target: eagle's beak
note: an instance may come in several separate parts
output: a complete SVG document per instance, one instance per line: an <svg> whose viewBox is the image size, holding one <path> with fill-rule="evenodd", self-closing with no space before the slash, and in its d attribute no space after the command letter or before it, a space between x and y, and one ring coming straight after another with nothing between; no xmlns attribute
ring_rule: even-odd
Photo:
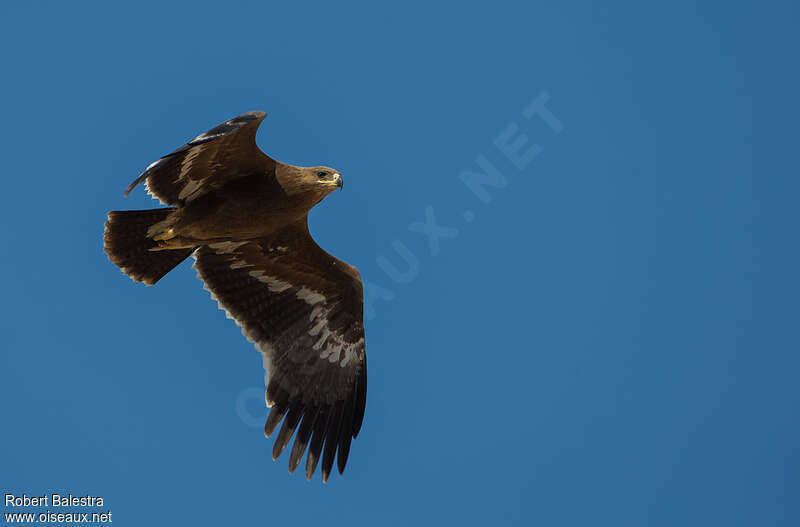
<svg viewBox="0 0 800 527"><path fill-rule="evenodd" d="M344 188L343 187L343 180L340 174L335 172L333 181L336 186L340 189Z"/></svg>

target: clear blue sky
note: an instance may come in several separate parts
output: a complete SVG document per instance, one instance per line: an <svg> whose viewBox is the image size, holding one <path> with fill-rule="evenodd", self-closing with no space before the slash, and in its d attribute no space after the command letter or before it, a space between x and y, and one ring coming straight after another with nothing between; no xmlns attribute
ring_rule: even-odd
<svg viewBox="0 0 800 527"><path fill-rule="evenodd" d="M0 492L99 494L119 525L664 525L797 525L800 457L797 323L797 219L784 211L798 195L797 165L770 152L795 147L797 128L757 117L756 106L778 108L796 94L797 9L787 3L756 11L744 2L672 2L657 8L640 2L577 2L565 4L527 2L441 7L429 3L350 7L337 3L137 3L24 7L18 2L0 6L3 187L0 193L3 294L0 304L2 432ZM150 162L225 119L256 108L270 113L258 134L260 148L286 163L338 167L347 184L311 214L311 229L321 246L358 267L375 297L367 328L369 391L365 421L344 476L333 475L327 485L287 473L285 457L274 463L263 430L261 357L209 298L187 262L151 289L129 281L102 253L105 211L157 207L140 189L124 200L122 191ZM502 186L471 190L462 177L489 163ZM409 225L424 221L429 207L445 234L432 240ZM553 116L524 111L540 96ZM526 138L516 157L503 152Z"/></svg>

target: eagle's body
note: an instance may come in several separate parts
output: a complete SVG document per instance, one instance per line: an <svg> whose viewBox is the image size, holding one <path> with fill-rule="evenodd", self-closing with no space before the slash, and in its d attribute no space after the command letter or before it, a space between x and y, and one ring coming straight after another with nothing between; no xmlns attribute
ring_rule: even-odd
<svg viewBox="0 0 800 527"><path fill-rule="evenodd" d="M272 408L264 428L267 436L284 420L273 449L273 459L279 456L298 428L289 462L290 472L295 470L309 443L306 474L310 480L324 447L322 470L323 481L327 480L337 450L339 472L344 470L351 441L360 429L366 401L366 363L363 323L363 288L357 269L317 247L307 228L307 212L343 182L339 173L328 167L296 167L275 161L261 152L255 144L256 129L266 115L262 112L252 112L223 123L149 166L126 191L144 181L149 192L171 208L142 211L110 212L104 237L107 256L133 279L152 285L190 254L194 256L198 274L221 307L241 326L244 334L262 352L267 373L266 401Z"/></svg>
<svg viewBox="0 0 800 527"><path fill-rule="evenodd" d="M273 170L239 178L212 192L196 198L173 212L152 234L157 238L171 228L175 231L169 235L175 238L172 247L182 246L192 247L212 241L253 239L272 235L287 225L304 219L309 210L317 202L309 202L306 195L290 196L283 189L290 188L289 181L296 176L295 167L275 162Z"/></svg>

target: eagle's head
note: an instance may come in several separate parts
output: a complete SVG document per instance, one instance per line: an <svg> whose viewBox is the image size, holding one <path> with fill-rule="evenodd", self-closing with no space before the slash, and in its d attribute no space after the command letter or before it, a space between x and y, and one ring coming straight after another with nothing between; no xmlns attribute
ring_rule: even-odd
<svg viewBox="0 0 800 527"><path fill-rule="evenodd" d="M326 166L300 167L278 163L275 172L276 179L284 191L295 203L300 202L307 211L336 189L341 189L343 185L343 180L338 170Z"/></svg>
<svg viewBox="0 0 800 527"><path fill-rule="evenodd" d="M288 195L298 200L305 205L307 211L336 189L342 189L343 181L339 172L332 168L323 166L309 167L296 167L289 165L279 165L276 174L278 181Z"/></svg>
<svg viewBox="0 0 800 527"><path fill-rule="evenodd" d="M343 181L340 173L336 170L329 167L319 166L317 167L311 167L304 169L304 173L303 177L307 179L309 184L323 190L326 195L334 190L343 188Z"/></svg>

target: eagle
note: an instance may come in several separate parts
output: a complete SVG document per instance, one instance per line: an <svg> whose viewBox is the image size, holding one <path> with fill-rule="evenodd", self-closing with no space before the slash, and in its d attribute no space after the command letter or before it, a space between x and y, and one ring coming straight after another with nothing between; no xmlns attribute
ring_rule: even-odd
<svg viewBox="0 0 800 527"><path fill-rule="evenodd" d="M305 474L310 481L322 456L322 482L328 481L335 456L340 475L345 469L352 441L361 429L366 403L367 375L363 318L363 286L358 269L320 249L308 231L308 212L330 193L344 186L340 172L327 166L301 167L280 163L262 152L256 144L256 132L267 113L255 111L227 120L152 163L125 191L125 197L140 183L168 208L109 212L104 230L104 249L109 259L133 280L152 286L190 255L194 257L194 269L222 310L242 328L242 333L262 354L265 371L266 403L270 409L263 432L268 439L282 421L272 449L273 460L277 459L295 436L289 459L289 472L293 473L307 450Z"/></svg>

